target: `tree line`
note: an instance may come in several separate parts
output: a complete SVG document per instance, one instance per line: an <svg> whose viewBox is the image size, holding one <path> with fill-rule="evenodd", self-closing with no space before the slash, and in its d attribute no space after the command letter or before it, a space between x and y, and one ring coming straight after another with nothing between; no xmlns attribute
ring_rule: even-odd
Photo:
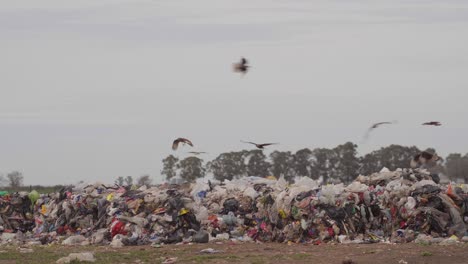
<svg viewBox="0 0 468 264"><path fill-rule="evenodd" d="M177 177L187 181L193 181L197 178L203 177L210 172L216 180L229 180L246 176L258 176L263 177L271 175L278 177L283 176L286 180L291 181L297 176L303 176L315 179L321 178L325 182L343 182L348 183L354 180L359 174L366 175L380 171L384 166L391 170L409 167L409 161L422 150L414 146L390 145L371 152L362 156L358 156L357 145L350 141L332 148L316 148L312 150L307 148L301 149L294 153L290 151L273 151L268 157L260 150L246 150L221 153L214 159L205 163L203 159L196 156L190 156L180 160L172 154L162 160L163 166L161 173L167 180ZM433 164L430 171L445 174L452 181L468 182L468 153L464 155L456 153L450 154L438 164ZM424 151L435 153L435 149L429 148Z"/></svg>
<svg viewBox="0 0 468 264"><path fill-rule="evenodd" d="M409 161L415 155L422 151L415 146L392 145L378 149L362 156L357 155L357 145L350 141L332 148L300 149L294 153L290 151L273 151L268 157L260 150L246 150L221 153L213 160L206 162L196 156L190 156L180 160L172 154L162 160L163 166L161 173L167 180L177 177L190 182L203 177L208 173L218 180L228 180L248 176L258 176L263 177L271 175L278 177L282 176L290 182L297 176L303 176L315 179L321 178L323 182L343 182L348 183L355 179L359 174L369 175L386 167L391 170L409 167ZM430 168L431 171L444 174L452 181L468 183L468 154L451 153L441 162ZM40 189L49 190L51 186L23 186L24 175L18 171L12 171L5 176L0 174L0 185L5 190L17 190ZM149 186L152 182L151 176L145 174L135 179L131 176L118 176L114 183L120 186L145 185ZM424 151L435 153L435 149L429 148ZM62 185L52 186L54 190L62 188Z"/></svg>
<svg viewBox="0 0 468 264"><path fill-rule="evenodd" d="M23 182L24 178L23 174L18 171L13 171L4 176L0 174L0 184L1 190L12 191L28 191L35 190L44 193L54 192L59 190L66 186L62 185L47 186L39 185L32 185L24 186ZM144 186L142 185L150 186L152 182L150 175L146 174L139 177L134 180L134 176L125 176L127 177L120 176L115 179L114 184L121 186L133 186L131 185ZM83 181L79 182L82 183Z"/></svg>

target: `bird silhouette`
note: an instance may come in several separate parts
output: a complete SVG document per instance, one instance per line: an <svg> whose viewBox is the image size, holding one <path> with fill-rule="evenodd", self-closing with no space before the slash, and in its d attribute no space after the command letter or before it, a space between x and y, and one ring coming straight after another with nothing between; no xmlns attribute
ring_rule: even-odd
<svg viewBox="0 0 468 264"><path fill-rule="evenodd" d="M370 134L371 131L379 127L380 126L388 124L393 124L397 122L395 121L390 121L392 122L387 121L385 122L379 122L374 124L369 128L364 136L363 142L364 141L365 141L369 138Z"/></svg>
<svg viewBox="0 0 468 264"><path fill-rule="evenodd" d="M426 122L421 125L424 125L437 126L441 126L442 124L438 121L429 121L431 122Z"/></svg>
<svg viewBox="0 0 468 264"><path fill-rule="evenodd" d="M242 141L241 139L241 142L255 145L258 149L264 149L264 147L271 145L280 144L278 143L265 143L259 144L252 142Z"/></svg>
<svg viewBox="0 0 468 264"><path fill-rule="evenodd" d="M177 150L179 143L181 143L185 145L186 144L187 144L193 147L193 143L189 140L185 138L178 138L173 141L172 148L173 150Z"/></svg>
<svg viewBox="0 0 468 264"><path fill-rule="evenodd" d="M440 158L436 153L433 154L426 151L424 151L416 155L412 158L410 162L410 166L413 168L423 165L429 162L435 162L441 159Z"/></svg>
<svg viewBox="0 0 468 264"><path fill-rule="evenodd" d="M235 63L233 64L233 68L234 72L239 72L244 74L247 73L249 67L248 62L245 58L242 57L240 61L240 62Z"/></svg>
<svg viewBox="0 0 468 264"><path fill-rule="evenodd" d="M380 122L373 124L370 128L370 129L374 129L382 125L387 124L392 124L395 122Z"/></svg>
<svg viewBox="0 0 468 264"><path fill-rule="evenodd" d="M191 152L187 152L194 155L207 154L207 152L203 152L193 151L189 151Z"/></svg>

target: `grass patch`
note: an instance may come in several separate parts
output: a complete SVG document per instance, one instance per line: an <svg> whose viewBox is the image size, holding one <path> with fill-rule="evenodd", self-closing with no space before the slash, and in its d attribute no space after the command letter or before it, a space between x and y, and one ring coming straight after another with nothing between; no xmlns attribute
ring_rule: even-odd
<svg viewBox="0 0 468 264"><path fill-rule="evenodd" d="M425 251L421 253L421 256L425 257L428 256L432 256L433 254L431 252Z"/></svg>
<svg viewBox="0 0 468 264"><path fill-rule="evenodd" d="M266 262L262 259L255 259L250 262L252 264L263 264Z"/></svg>
<svg viewBox="0 0 468 264"><path fill-rule="evenodd" d="M423 241L416 243L421 246L429 246L432 244L430 242L426 241Z"/></svg>
<svg viewBox="0 0 468 264"><path fill-rule="evenodd" d="M298 253L291 255L291 259L292 258L295 260L301 260L309 258L311 255L309 254L301 253Z"/></svg>

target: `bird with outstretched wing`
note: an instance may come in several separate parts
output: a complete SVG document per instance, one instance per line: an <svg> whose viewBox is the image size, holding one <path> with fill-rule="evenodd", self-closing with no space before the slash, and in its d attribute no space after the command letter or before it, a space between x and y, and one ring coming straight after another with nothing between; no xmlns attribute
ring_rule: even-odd
<svg viewBox="0 0 468 264"><path fill-rule="evenodd" d="M234 72L239 72L245 74L250 66L248 64L247 66L248 62L243 56L239 62L233 64L233 68Z"/></svg>
<svg viewBox="0 0 468 264"><path fill-rule="evenodd" d="M440 126L442 125L441 122L437 121L429 121L431 122L426 122L421 125L432 126Z"/></svg>
<svg viewBox="0 0 468 264"><path fill-rule="evenodd" d="M178 147L180 143L185 144L183 145L187 144L191 146L192 147L193 147L193 143L188 139L184 138L178 138L173 141L172 148L173 150L177 150Z"/></svg>
<svg viewBox="0 0 468 264"><path fill-rule="evenodd" d="M191 152L187 152L194 155L207 154L207 152L192 151L189 151Z"/></svg>
<svg viewBox="0 0 468 264"><path fill-rule="evenodd" d="M370 134L371 131L383 125L390 124L394 124L398 121L384 121L386 122L381 122L375 123L367 130L365 135L364 136L363 141L365 141L369 138Z"/></svg>
<svg viewBox="0 0 468 264"><path fill-rule="evenodd" d="M432 162L436 162L442 159L435 153L433 153L433 154L426 151L422 151L422 152L416 155L411 159L410 163L410 167L414 168L425 165L427 163Z"/></svg>
<svg viewBox="0 0 468 264"><path fill-rule="evenodd" d="M255 145L258 149L264 149L264 147L271 145L275 145L280 143L264 143L260 144L252 142L242 141L241 139L241 142Z"/></svg>

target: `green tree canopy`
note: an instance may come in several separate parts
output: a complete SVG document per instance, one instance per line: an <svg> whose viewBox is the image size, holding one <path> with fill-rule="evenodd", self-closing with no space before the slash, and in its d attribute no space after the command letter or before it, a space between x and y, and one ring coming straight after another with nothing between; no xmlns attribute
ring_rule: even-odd
<svg viewBox="0 0 468 264"><path fill-rule="evenodd" d="M270 163L266 161L266 157L262 150L250 150L247 155L248 159L247 168L247 174L250 176L254 176L265 177L269 175L268 171L270 167Z"/></svg>
<svg viewBox="0 0 468 264"><path fill-rule="evenodd" d="M218 180L222 181L226 179L231 180L236 177L241 177L246 176L247 171L246 166L245 159L248 152L244 150L244 151L233 152L223 153L216 158L212 161L208 163L208 168L211 173L213 173L214 178Z"/></svg>
<svg viewBox="0 0 468 264"><path fill-rule="evenodd" d="M195 179L204 177L205 175L205 169L203 165L203 160L197 157L193 156L184 159L180 161L179 165L178 165L181 170L180 175L181 178L187 181L191 182L195 181Z"/></svg>
<svg viewBox="0 0 468 264"><path fill-rule="evenodd" d="M162 176L163 174L167 180L168 180L176 176L177 174L177 170L179 159L176 157L172 155L169 155L169 156L162 160L163 164L163 168L161 172Z"/></svg>
<svg viewBox="0 0 468 264"><path fill-rule="evenodd" d="M284 152L276 151L275 151L270 154L271 162L271 167L270 171L273 176L279 177L284 176L285 180L292 182L296 173L294 170L294 161L295 163L294 155L289 151Z"/></svg>

